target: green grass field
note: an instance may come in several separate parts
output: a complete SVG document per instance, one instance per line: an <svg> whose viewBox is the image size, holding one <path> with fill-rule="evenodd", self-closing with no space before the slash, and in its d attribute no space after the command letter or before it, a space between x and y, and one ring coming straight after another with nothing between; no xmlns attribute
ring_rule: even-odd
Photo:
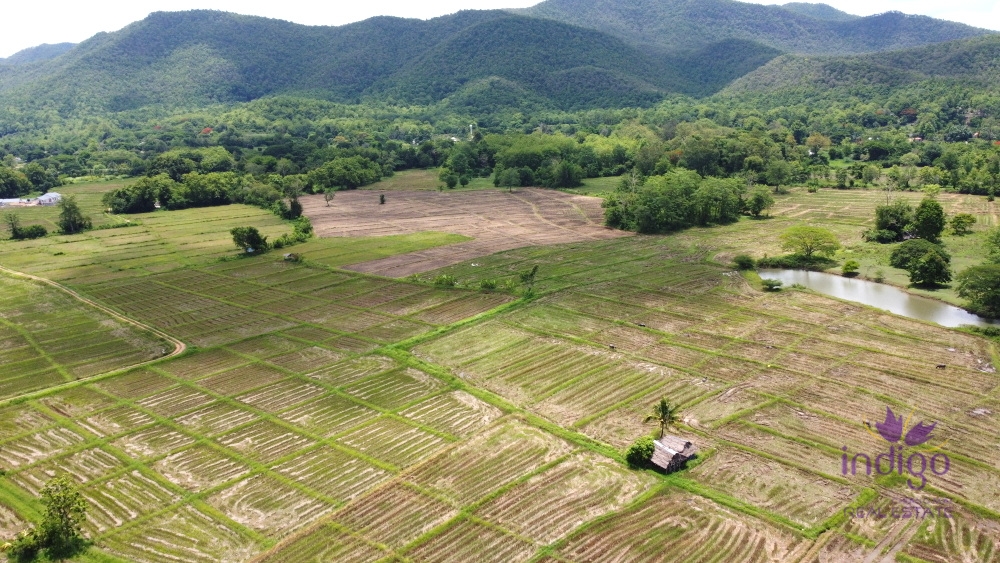
<svg viewBox="0 0 1000 563"><path fill-rule="evenodd" d="M892 553L901 561L992 561L1000 550L1000 469L995 431L1000 405L1000 382L991 363L997 352L988 340L802 291L760 292L721 261L740 251L772 252L781 227L805 218L835 228L844 241L863 224L874 199L864 192L795 193L779 200L773 219L681 233L517 249L425 274L426 280L447 273L472 289L483 279L518 280L520 272L539 266L531 297L440 288L336 270L361 255L377 256L456 242L452 235L316 240L290 248L305 255L305 264L285 263L279 253L232 260L227 225L252 223L275 234L289 228L272 215L241 206L149 214L141 226L26 243L0 242L0 263L65 280L86 297L190 344L188 353L118 374L101 374L48 391L29 389L0 402L0 536L9 538L42 513L36 494L51 475L64 472L78 483L90 506L86 529L95 544L83 561L453 562L744 561L842 561ZM862 421L881 421L886 407L938 425L931 447L941 444L953 462L946 478L930 475L919 499L950 498L955 518L899 521L844 518L843 511L912 496L904 480L841 475L841 446L875 455L886 448ZM93 310L74 313L80 332L38 312L70 310L61 296L15 280L0 300L0 329L36 336L33 354L79 349L97 330ZM681 407L676 431L698 444L699 456L686 471L668 476L626 468L621 449L655 428L642 419L662 396ZM146 244L143 239L165 233L204 244ZM142 234L134 241L100 237L131 232ZM955 198L950 209L976 203Z"/></svg>
<svg viewBox="0 0 1000 563"><path fill-rule="evenodd" d="M94 225L109 224L117 224L123 222L122 218L105 213L101 200L104 193L134 182L134 180L110 180L61 186L52 190L65 196L71 196L75 197L84 215L90 217ZM58 229L56 222L60 210L55 206L30 206L28 207L6 207L0 208L0 215L8 213L17 213L23 225L41 224L51 233L55 233Z"/></svg>
<svg viewBox="0 0 1000 563"><path fill-rule="evenodd" d="M434 169L426 170L409 170L399 172L374 184L366 186L359 189L369 191L422 191L445 189L451 191L475 190L486 188L494 188L491 178L472 178L468 186L457 185L449 190L439 178L439 170Z"/></svg>
<svg viewBox="0 0 1000 563"><path fill-rule="evenodd" d="M742 219L736 224L707 229L693 229L674 236L683 243L714 249L716 260L726 263L736 254L747 253L757 258L785 254L779 236L785 228L802 224L829 229L837 236L843 247L834 257L840 263L848 259L856 260L861 264L860 275L870 278L881 269L887 282L902 287L909 287L908 273L889 266L889 256L897 244L867 243L862 238L862 232L874 225L875 206L885 203L885 193L878 190L851 189L847 190L822 189L816 193L809 193L803 188L794 188L789 195L775 195L776 203L768 218L760 220ZM996 202L987 202L985 197L957 194L941 194L938 198L949 217L957 213L970 213L978 219L972 235L956 237L947 229L942 238L945 248L952 256L952 271L956 273L983 261L982 244L987 230L1000 224L1000 209ZM936 290L910 288L912 292L961 305L961 300L950 286ZM917 205L924 195L916 192L899 192L892 195ZM829 270L839 274L839 266Z"/></svg>

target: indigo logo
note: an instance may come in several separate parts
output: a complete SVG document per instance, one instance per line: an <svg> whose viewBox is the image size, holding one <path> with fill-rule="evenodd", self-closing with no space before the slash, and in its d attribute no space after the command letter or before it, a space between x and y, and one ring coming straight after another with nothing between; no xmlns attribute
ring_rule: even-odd
<svg viewBox="0 0 1000 563"><path fill-rule="evenodd" d="M864 473L871 476L873 466L877 475L889 475L895 472L901 475L907 474L911 477L906 481L912 490L922 490L927 482L926 473L929 468L933 475L942 476L948 473L951 463L950 457L943 453L929 454L933 451L940 449L940 445L925 452L914 452L904 458L904 447L921 446L930 440L938 423L927 425L922 421L912 427L904 434L905 427L902 415L896 416L892 409L887 406L885 421L881 423L876 423L875 427L880 437L891 444L887 453L879 453L873 460L868 454L858 453L849 459L848 446L842 447L842 475L856 475L859 463L863 463Z"/></svg>

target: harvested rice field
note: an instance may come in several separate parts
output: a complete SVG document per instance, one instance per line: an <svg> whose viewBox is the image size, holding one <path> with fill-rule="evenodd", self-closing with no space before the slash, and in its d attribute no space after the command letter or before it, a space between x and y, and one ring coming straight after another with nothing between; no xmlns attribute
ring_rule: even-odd
<svg viewBox="0 0 1000 563"><path fill-rule="evenodd" d="M39 491L56 474L75 481L89 508L85 530L93 545L81 562L503 562L550 563L691 561L832 562L861 560L913 562L996 561L1000 550L1000 441L996 438L1000 403L995 344L974 334L913 321L805 291L759 292L741 275L712 260L725 246L710 244L723 228L667 237L619 236L599 226L599 200L539 190L504 192L479 189L442 194L418 190L391 191L385 209L370 214L371 191L340 193L328 211L321 199L306 204L324 238L308 243L317 260L293 265L276 255L223 260L226 225L252 220L275 235L288 229L284 222L244 207L152 213L141 226L113 230L119 235L201 228L215 233L202 245L120 243L144 258L116 263L97 233L75 242L77 257L26 255L0 242L0 256L37 275L54 277L107 311L90 306L50 286L0 275L0 372L31 383L0 394L0 535L11 537L41 515ZM682 471L666 475L625 465L624 450L638 438L660 430L643 420L661 397L680 407L673 432L694 442L699 452ZM885 419L886 407L903 416L907 430L920 421L937 423L928 444L906 447L906 456L949 456L927 464L920 489L919 457L897 462L903 473L879 474L890 445L872 428ZM837 209L839 195L823 193L812 203L795 193L775 214L823 218ZM367 263L337 238L388 234L405 238L373 244ZM116 319L112 313L184 342L185 353L164 359L171 342ZM514 291L479 291L482 279L516 282ZM538 265L532 293L525 299L518 274ZM454 223L453 235L405 237ZM445 273L459 280L456 289L427 283ZM44 254L56 240L49 236L35 249ZM480 221L485 233L461 230Z"/></svg>

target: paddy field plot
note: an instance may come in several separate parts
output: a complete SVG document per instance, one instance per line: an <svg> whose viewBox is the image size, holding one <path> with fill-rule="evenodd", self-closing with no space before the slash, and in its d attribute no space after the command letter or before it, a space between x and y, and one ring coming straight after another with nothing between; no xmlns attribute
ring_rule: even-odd
<svg viewBox="0 0 1000 563"><path fill-rule="evenodd" d="M389 194L384 205L379 204L378 197L367 190L340 192L328 208L322 196L309 196L302 199L306 216L310 217L319 237L362 237L409 234L433 231L473 237L468 241L355 264L349 269L393 277L401 277L488 255L510 248L622 237L625 233L602 227L600 199L573 195L554 191L529 188L510 193L500 190L452 191L444 192L420 191L399 191Z"/></svg>
<svg viewBox="0 0 1000 563"><path fill-rule="evenodd" d="M332 346L318 347L297 346L294 341L254 340L240 344L246 354L268 354L267 346L277 347L269 363L294 372L308 366L315 370L334 364L347 354L364 349L367 341L371 348L405 339L489 310L512 300L510 296L501 294L487 295L462 291L443 292L426 286L346 275L317 267L290 264L264 256L259 261L243 260L146 276L139 279L116 280L80 286L85 293L130 317L158 328L200 347L232 344L259 336L296 329L308 339L328 342ZM239 361L242 356L220 352L208 362L194 362L191 368L167 368L189 370L194 378L207 370L215 370L216 362ZM265 347L259 352L249 347L258 342ZM407 305L396 308L392 303L403 300ZM388 312L375 311L379 305Z"/></svg>
<svg viewBox="0 0 1000 563"><path fill-rule="evenodd" d="M254 225L266 236L274 238L291 230L283 221L268 211L242 205L157 212L130 216L140 224L130 227L90 231L74 235L54 235L29 241L0 241L0 263L7 267L71 285L135 277L182 268L189 265L211 263L232 252L233 246L229 230L236 226ZM19 211L23 222L30 224L33 207Z"/></svg>
<svg viewBox="0 0 1000 563"><path fill-rule="evenodd" d="M899 489L876 484L867 476L844 479L840 471L841 446L878 452L884 442L863 424L883 421L885 408L928 420L963 438L942 447L966 462L932 487L986 511L996 510L984 491L1000 491L994 456L996 441L987 425L994 424L1000 381L990 364L994 353L990 342L961 332L901 318L805 292L764 293L753 291L731 270L690 260L682 249L656 248L663 240L635 238L583 246L563 245L550 250L522 249L491 256L477 269L465 264L438 270L472 282L540 264L538 285L550 292L530 305L417 345L412 352L426 361L443 366L471 385L486 388L534 413L621 449L650 428L641 421L661 396L680 405L681 420L710 455L686 476L710 499L713 491L758 510L778 529L807 530L825 526L846 507L865 498L869 489L885 494ZM832 542L829 535L813 543L790 542L786 553L806 554L822 548L840 558L866 547L850 540ZM638 245L646 247L638 256L661 256L654 269L647 260L622 260L588 270L592 251L623 256ZM566 561L591 560L581 552L566 556ZM935 367L946 363L947 375Z"/></svg>
<svg viewBox="0 0 1000 563"><path fill-rule="evenodd" d="M272 256L223 261L183 249L183 263L101 273L87 265L60 270L82 294L193 345L185 355L0 405L0 531L18 530L38 515L37 493L51 475L68 473L91 503L95 561L359 561L516 561L576 563L606 561L844 561L899 553L899 561L995 561L1000 517L996 424L1000 413L1000 379L993 370L994 345L978 336L912 321L798 290L766 295L711 258L727 251L711 233L733 232L750 240L751 223L669 237L578 237L592 227L564 194L530 189L509 195L490 189L465 192L390 192L384 217L351 224L362 229L405 228L411 221L392 202L461 196L454 213L469 213L475 196L553 234L576 232L563 244L502 230L505 214L484 214L486 226L519 241L513 250L466 259L421 276L426 280L444 272L475 288L481 279L508 280L538 264L534 298L442 288L329 268L345 256L323 240L310 251L331 264L291 265ZM904 480L840 474L841 446L877 453L884 441L863 424L884 418L886 408L937 424L954 469L944 478L931 480L919 498L949 497L957 506L954 519L892 524L845 518L842 511L865 503L883 507L911 494ZM626 467L619 452L638 437L659 429L642 421L662 396L681 407L675 432L693 439L700 453L685 472L667 477ZM340 192L331 207L368 206L375 193Z"/></svg>
<svg viewBox="0 0 1000 563"><path fill-rule="evenodd" d="M0 273L0 385L0 400L40 389L135 365L161 357L174 351L174 345L157 336L111 316L52 287Z"/></svg>
<svg viewBox="0 0 1000 563"><path fill-rule="evenodd" d="M191 268L78 286L85 294L128 316L200 345L194 352L5 407L0 415L0 468L6 473L0 485L5 526L20 526L36 513L20 514L48 479L63 472L79 483L92 509L86 530L108 554L130 561L216 560L216 545L229 545L240 562L399 475L402 470L477 432L504 414L500 410L420 370L366 351L499 306L513 298L383 280L270 260L237 264L223 262L204 269ZM12 291L6 294L5 318L37 344L63 343L46 324L45 310ZM142 340L90 312L69 311L69 299L59 304L81 330L127 336L132 344ZM260 307L261 303L296 302L336 312L328 318L314 319L300 314L302 307ZM232 298L248 294L271 297L242 301ZM23 291L49 291L24 281ZM169 533L144 526L175 525ZM135 537L150 538L143 546L132 545Z"/></svg>

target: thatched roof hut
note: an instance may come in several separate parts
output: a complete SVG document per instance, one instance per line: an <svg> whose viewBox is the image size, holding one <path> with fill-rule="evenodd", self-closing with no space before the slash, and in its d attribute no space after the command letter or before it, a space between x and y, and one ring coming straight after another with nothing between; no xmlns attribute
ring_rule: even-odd
<svg viewBox="0 0 1000 563"><path fill-rule="evenodd" d="M670 435L666 435L654 441L654 452L650 462L654 465L668 473L681 469L688 460L696 455L697 450L691 442L676 436Z"/></svg>

